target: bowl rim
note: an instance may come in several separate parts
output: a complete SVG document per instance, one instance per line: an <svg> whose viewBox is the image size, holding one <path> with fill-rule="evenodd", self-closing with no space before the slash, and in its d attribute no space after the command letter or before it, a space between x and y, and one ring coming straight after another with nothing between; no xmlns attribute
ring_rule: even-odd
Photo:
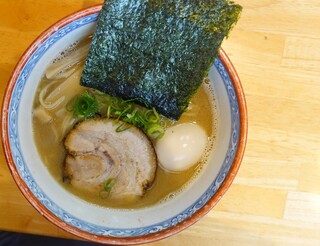
<svg viewBox="0 0 320 246"><path fill-rule="evenodd" d="M22 179L19 174L11 153L8 132L8 110L15 84L23 67L27 62L30 56L37 48L43 42L54 33L65 26L78 19L89 15L98 13L101 9L102 5L96 5L75 12L59 20L49 27L36 38L21 56L13 70L8 82L4 95L2 105L1 128L2 145L8 166L16 184L29 203L44 217L52 223L65 231L82 238L99 243L110 244L125 244L129 245L153 242L173 235L187 228L196 222L210 211L218 202L229 188L237 173L244 155L248 131L248 123L247 109L244 92L238 75L231 61L224 50L221 47L218 53L218 57L222 63L228 74L233 85L239 108L239 141L237 150L234 159L227 176L219 188L206 204L198 210L190 217L173 227L168 228L156 233L146 235L130 237L113 237L93 234L76 228L62 221L42 204L38 200Z"/></svg>

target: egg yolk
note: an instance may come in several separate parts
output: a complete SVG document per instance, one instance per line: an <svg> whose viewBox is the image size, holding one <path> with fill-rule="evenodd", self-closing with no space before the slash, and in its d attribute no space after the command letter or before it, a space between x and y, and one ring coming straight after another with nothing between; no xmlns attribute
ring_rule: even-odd
<svg viewBox="0 0 320 246"><path fill-rule="evenodd" d="M197 163L200 159L204 152L207 142L207 136L203 128L196 124L192 123L184 123L182 124L176 125L168 128L164 136L157 141L155 145L155 149L157 154L160 165L166 170L175 172L180 171L186 170Z"/></svg>

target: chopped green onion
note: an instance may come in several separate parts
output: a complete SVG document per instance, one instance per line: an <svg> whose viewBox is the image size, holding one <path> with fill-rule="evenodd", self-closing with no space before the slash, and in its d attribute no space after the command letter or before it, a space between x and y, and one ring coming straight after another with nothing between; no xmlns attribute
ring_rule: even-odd
<svg viewBox="0 0 320 246"><path fill-rule="evenodd" d="M164 134L164 128L159 124L151 124L150 126L149 124L147 131L147 135L153 138L159 138L163 136Z"/></svg>
<svg viewBox="0 0 320 246"><path fill-rule="evenodd" d="M111 110L111 106L109 105L107 109L107 118L109 119L110 118Z"/></svg>
<svg viewBox="0 0 320 246"><path fill-rule="evenodd" d="M152 123L157 123L160 119L159 115L158 114L154 108L151 110L147 110L144 115L145 119L148 121Z"/></svg>
<svg viewBox="0 0 320 246"><path fill-rule="evenodd" d="M130 128L131 126L130 125L125 123L124 121L123 123L122 123L116 128L116 132L121 132L126 130Z"/></svg>
<svg viewBox="0 0 320 246"><path fill-rule="evenodd" d="M111 190L115 184L117 180L116 178L109 178L104 184L103 188L104 190L105 191L110 193L111 191Z"/></svg>
<svg viewBox="0 0 320 246"><path fill-rule="evenodd" d="M120 120L138 127L142 129L150 138L158 138L162 136L164 132L164 128L162 125L163 117L159 115L155 108L149 109L135 104L138 100L136 99L124 100L120 98L110 96L99 91L95 90L89 90L67 103L67 109L73 113L75 118L80 120L98 115L108 118L115 118L117 122ZM123 131L129 128L126 124L122 124L117 127L116 131L119 132Z"/></svg>
<svg viewBox="0 0 320 246"><path fill-rule="evenodd" d="M83 119L91 117L95 115L99 110L99 105L97 100L93 96L88 93L83 93L78 97L76 98L73 106L71 110L69 110L73 112L75 118L79 119Z"/></svg>

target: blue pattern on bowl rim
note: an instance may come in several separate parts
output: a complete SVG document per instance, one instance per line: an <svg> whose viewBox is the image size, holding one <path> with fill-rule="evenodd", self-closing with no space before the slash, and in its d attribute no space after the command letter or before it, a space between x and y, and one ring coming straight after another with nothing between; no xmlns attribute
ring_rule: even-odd
<svg viewBox="0 0 320 246"><path fill-rule="evenodd" d="M161 231L176 225L192 215L202 207L217 191L225 179L234 159L238 143L240 127L239 108L237 99L232 82L228 73L220 59L216 59L214 65L222 79L228 94L231 107L231 136L229 143L228 151L221 169L215 179L205 193L195 202L185 210L173 217L159 223L144 227L121 229L105 227L100 226L86 222L68 213L54 203L41 189L37 184L31 174L24 160L19 142L18 125L18 117L17 113L20 105L20 99L28 77L33 68L42 56L54 43L67 34L80 27L91 23L97 20L98 14L96 13L81 18L67 25L60 29L51 36L33 53L21 72L14 88L9 108L8 126L9 130L9 138L12 155L14 161L20 176L37 199L50 211L64 222L81 230L98 235L118 237L125 237L140 236Z"/></svg>

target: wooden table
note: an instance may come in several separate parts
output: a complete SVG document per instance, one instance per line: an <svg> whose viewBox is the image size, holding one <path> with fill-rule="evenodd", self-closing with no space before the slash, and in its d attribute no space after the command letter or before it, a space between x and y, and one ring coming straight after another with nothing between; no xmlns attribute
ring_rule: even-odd
<svg viewBox="0 0 320 246"><path fill-rule="evenodd" d="M260 245L320 245L320 4L319 0L263 0L257 1L237 0L244 8L240 21L228 39L223 43L223 47L233 62L240 76L246 96L249 116L249 133L246 152L240 170L230 189L216 207L200 221L185 231L168 239L157 242L151 245ZM49 26L64 16L82 8L103 2L96 0L19 0L14 1L0 0L0 91L1 101L10 74L22 53L35 38ZM75 237L59 229L44 218L27 202L14 183L1 150L0 155L0 230L6 230L69 238Z"/></svg>

